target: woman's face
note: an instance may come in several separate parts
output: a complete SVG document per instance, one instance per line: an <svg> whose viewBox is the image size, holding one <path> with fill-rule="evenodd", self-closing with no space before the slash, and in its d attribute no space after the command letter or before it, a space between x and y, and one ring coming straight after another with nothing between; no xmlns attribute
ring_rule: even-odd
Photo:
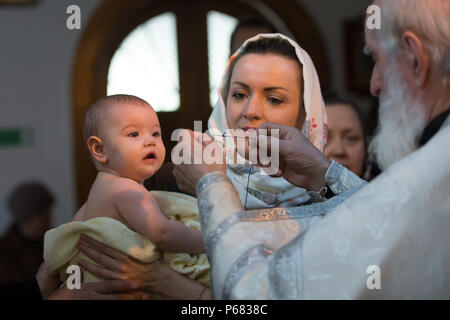
<svg viewBox="0 0 450 320"><path fill-rule="evenodd" d="M327 105L326 109L328 121L328 134L327 143L324 150L324 153L328 160L334 160L340 163L359 176L362 176L364 168L365 155L366 151L362 125L356 112L351 106L343 104L336 104L332 105Z"/></svg>
<svg viewBox="0 0 450 320"><path fill-rule="evenodd" d="M301 75L298 63L294 60L275 54L246 54L237 61L232 72L229 89L226 99L227 120L230 129L241 129L245 131L258 128L262 123L269 122L301 128L305 118L304 109L300 110L301 94Z"/></svg>

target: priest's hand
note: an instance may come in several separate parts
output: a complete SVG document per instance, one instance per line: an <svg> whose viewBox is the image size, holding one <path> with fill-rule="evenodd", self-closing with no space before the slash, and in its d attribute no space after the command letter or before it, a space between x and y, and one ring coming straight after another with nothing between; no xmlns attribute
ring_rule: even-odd
<svg viewBox="0 0 450 320"><path fill-rule="evenodd" d="M272 177L283 177L291 183L299 187L312 191L318 191L326 184L325 175L330 163L323 154L323 153L310 143L306 137L296 128L272 123L264 123L257 129L267 129L267 134L263 131L259 131L258 139L266 139L270 134L270 129L279 129L279 171ZM270 141L272 139L268 139L269 150L271 148Z"/></svg>
<svg viewBox="0 0 450 320"><path fill-rule="evenodd" d="M172 161L174 165L173 173L176 179L178 187L183 191L191 195L195 196L195 190L197 182L205 175L212 172L221 172L226 173L225 156L221 147L204 134L199 132L194 132L190 130L185 130L185 134L182 135L182 138L174 148L172 152ZM175 159L174 157L183 158L182 164L180 159ZM210 144L216 144L214 146ZM213 149L214 151L210 153Z"/></svg>

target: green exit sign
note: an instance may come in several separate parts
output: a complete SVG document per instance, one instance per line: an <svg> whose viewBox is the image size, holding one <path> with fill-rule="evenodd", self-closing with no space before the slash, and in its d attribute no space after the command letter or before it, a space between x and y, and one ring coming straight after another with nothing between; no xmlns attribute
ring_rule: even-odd
<svg viewBox="0 0 450 320"><path fill-rule="evenodd" d="M24 146L33 144L34 140L34 131L30 128L6 128L4 129L0 129L0 147L5 147Z"/></svg>

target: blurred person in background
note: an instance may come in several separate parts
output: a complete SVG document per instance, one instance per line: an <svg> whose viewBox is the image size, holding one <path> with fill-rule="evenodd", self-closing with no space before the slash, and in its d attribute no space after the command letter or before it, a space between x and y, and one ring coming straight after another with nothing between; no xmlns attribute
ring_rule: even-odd
<svg viewBox="0 0 450 320"><path fill-rule="evenodd" d="M373 179L379 172L378 167L370 161L368 154L368 144L369 140L368 127L362 113L361 106L353 96L347 94L331 93L324 96L328 122L328 136L325 148L324 153L328 160L335 160L360 177L367 181Z"/></svg>
<svg viewBox="0 0 450 320"><path fill-rule="evenodd" d="M239 19L238 23L234 29L231 35L230 40L230 51L229 56L236 52L246 40L258 34L265 33L278 33L279 31L275 28L273 24L264 18L259 16L252 15Z"/></svg>
<svg viewBox="0 0 450 320"><path fill-rule="evenodd" d="M24 281L34 277L40 265L43 261L43 240L45 232L51 227L51 211L55 200L50 191L40 183L34 182L28 182L17 186L10 195L7 200L9 209L12 216L12 225L0 239L0 284L10 281Z"/></svg>

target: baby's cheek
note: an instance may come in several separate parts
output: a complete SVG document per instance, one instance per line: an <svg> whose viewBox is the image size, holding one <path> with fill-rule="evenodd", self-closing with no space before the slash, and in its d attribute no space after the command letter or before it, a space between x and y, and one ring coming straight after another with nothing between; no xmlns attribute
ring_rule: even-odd
<svg viewBox="0 0 450 320"><path fill-rule="evenodd" d="M160 163L161 166L164 162L166 151L165 153L165 149L166 148L162 147L159 152L159 156L158 159Z"/></svg>

